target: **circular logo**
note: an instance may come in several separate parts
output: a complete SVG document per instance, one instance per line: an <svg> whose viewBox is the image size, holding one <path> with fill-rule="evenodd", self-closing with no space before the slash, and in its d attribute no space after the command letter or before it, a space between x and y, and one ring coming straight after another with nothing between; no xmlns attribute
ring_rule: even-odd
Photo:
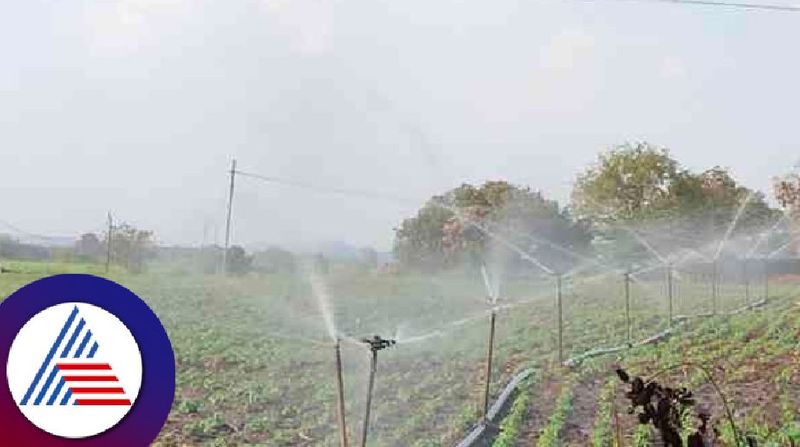
<svg viewBox="0 0 800 447"><path fill-rule="evenodd" d="M38 427L54 435L69 438L85 438L99 434L116 425L131 409L141 387L142 366L139 348L132 334L118 318L99 307L83 303L63 303L48 308L37 314L22 327L11 347L7 364L7 375L10 390L15 402L28 420Z"/></svg>
<svg viewBox="0 0 800 447"><path fill-rule="evenodd" d="M145 447L151 444L165 423L173 401L175 385L175 366L172 348L164 328L149 307L133 293L116 283L89 275L57 275L27 285L0 303L0 360L5 361L5 368L0 369L0 425L4 445L59 446L98 446Z"/></svg>

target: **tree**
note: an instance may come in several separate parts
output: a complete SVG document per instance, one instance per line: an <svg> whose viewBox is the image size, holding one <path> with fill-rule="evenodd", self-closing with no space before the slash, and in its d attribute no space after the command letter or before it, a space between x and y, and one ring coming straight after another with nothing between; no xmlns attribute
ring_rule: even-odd
<svg viewBox="0 0 800 447"><path fill-rule="evenodd" d="M113 262L124 267L133 272L141 272L144 268L145 262L155 256L155 249L154 233L151 231L138 229L127 223L118 224L112 231L111 244L111 258ZM108 243L108 234L104 234L104 245Z"/></svg>
<svg viewBox="0 0 800 447"><path fill-rule="evenodd" d="M734 214L742 207L743 213L737 226L739 230L750 231L766 224L775 217L776 211L769 206L762 193L753 191L737 183L727 170L717 166L698 174L685 169L670 155L668 150L643 143L620 146L600 155L598 163L588 169L578 177L572 196L572 206L578 215L594 223L642 223L650 220L651 226L657 226L659 221L669 222L673 229L683 227L689 232L707 231L709 235L724 232L731 222Z"/></svg>
<svg viewBox="0 0 800 447"><path fill-rule="evenodd" d="M684 178L687 174L669 154L667 149L655 147L647 143L639 143L634 145L626 144L600 154L597 165L591 167L578 177L572 195L572 204L574 211L578 214L596 219L619 220L631 219L658 212L669 207L671 189L676 186L686 188L688 184Z"/></svg>
<svg viewBox="0 0 800 447"><path fill-rule="evenodd" d="M792 246L792 250L795 255L800 254L800 175L793 173L781 177L775 178L773 182L774 194L780 205L788 212L790 219L790 236L793 242Z"/></svg>
<svg viewBox="0 0 800 447"><path fill-rule="evenodd" d="M106 250L103 243L97 235L93 233L84 233L75 244L75 254L80 258L92 261L96 261L102 257Z"/></svg>
<svg viewBox="0 0 800 447"><path fill-rule="evenodd" d="M253 256L248 256L244 248L238 245L233 245L228 250L226 260L227 264L226 272L233 274L243 274L250 271L253 261Z"/></svg>
<svg viewBox="0 0 800 447"><path fill-rule="evenodd" d="M496 254L500 252L511 264L520 264L520 252L547 258L550 265L562 262L563 253L553 249L554 245L565 250L581 250L587 247L590 237L583 225L573 222L566 211L560 209L557 202L545 199L541 193L500 181L489 181L478 187L466 184L431 199L420 209L416 216L405 220L395 231L394 253L402 265L426 268L434 268L467 262L482 263L490 253Z"/></svg>

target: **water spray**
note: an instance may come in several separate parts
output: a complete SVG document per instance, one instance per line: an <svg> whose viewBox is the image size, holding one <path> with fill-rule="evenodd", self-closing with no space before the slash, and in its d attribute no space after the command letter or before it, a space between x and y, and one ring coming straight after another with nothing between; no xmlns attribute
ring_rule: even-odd
<svg viewBox="0 0 800 447"><path fill-rule="evenodd" d="M342 373L342 364L340 344L340 340L337 339L335 345L335 364L337 383L337 413L340 435L340 447L348 447L347 429L345 415L344 387Z"/></svg>
<svg viewBox="0 0 800 447"><path fill-rule="evenodd" d="M363 338L359 341L367 345L371 352L371 357L370 372L368 384L366 404L365 415L362 427L361 447L365 447L368 434L371 406L374 383L377 366L377 355L379 351L390 347L396 345L396 340L390 339L384 339L377 334L371 338Z"/></svg>

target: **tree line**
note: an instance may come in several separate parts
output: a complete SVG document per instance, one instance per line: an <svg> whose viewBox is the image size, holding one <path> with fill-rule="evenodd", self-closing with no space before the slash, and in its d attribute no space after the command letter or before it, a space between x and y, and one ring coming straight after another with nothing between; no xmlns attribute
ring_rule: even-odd
<svg viewBox="0 0 800 447"><path fill-rule="evenodd" d="M657 240L668 232L670 238L698 242L715 240L729 227L733 216L741 209L736 231L742 233L765 229L782 216L783 210L770 206L763 193L752 190L737 182L727 169L717 166L696 173L681 165L667 149L644 143L619 145L599 155L596 163L582 171L575 180L569 203L562 205L527 186L514 185L504 181L489 181L481 185L465 184L429 199L414 216L406 219L395 229L394 254L400 264L408 268L444 268L466 263L479 264L503 252L512 267L525 263L525 254L531 254L555 271L566 271L577 263L581 254L633 261L652 256L636 237L649 233ZM796 175L775 179L777 201L794 216L795 229L800 205L800 180Z"/></svg>

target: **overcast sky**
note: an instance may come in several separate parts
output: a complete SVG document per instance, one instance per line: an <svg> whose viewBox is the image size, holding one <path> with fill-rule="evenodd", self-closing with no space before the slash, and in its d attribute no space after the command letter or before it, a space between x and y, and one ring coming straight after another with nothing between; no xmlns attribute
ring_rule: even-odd
<svg viewBox="0 0 800 447"><path fill-rule="evenodd" d="M597 152L619 143L642 139L667 147L690 169L725 165L747 186L768 191L770 177L786 171L800 158L800 13L743 11L712 7L614 0L474 1L386 0L337 1L279 0L75 0L60 2L29 0L4 3L0 21L0 218L30 232L64 235L102 228L107 212L155 231L164 243L197 243L222 239L228 163L235 156L242 170L325 186L382 191L420 200L463 182L503 179L528 185L564 203L577 172L595 159ZM332 195L239 178L234 209L234 241L241 243L282 243L291 246L338 239L388 250L394 225L414 212L415 205Z"/></svg>

